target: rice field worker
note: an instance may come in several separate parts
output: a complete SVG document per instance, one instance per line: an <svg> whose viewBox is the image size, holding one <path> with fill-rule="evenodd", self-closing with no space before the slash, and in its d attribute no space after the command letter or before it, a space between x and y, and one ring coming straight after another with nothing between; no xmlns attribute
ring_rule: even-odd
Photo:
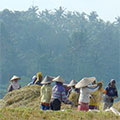
<svg viewBox="0 0 120 120"><path fill-rule="evenodd" d="M75 87L78 88L80 88L80 93L78 102L79 106L78 104L78 110L83 111L88 111L89 109L89 103L90 99L89 101L90 97L89 99L91 93L96 91L101 85L101 83L100 83L96 86L92 87L94 86L90 85L90 88L89 85L90 84L93 84L91 83L97 79L94 77L86 77L88 78L84 78L77 83Z"/></svg>
<svg viewBox="0 0 120 120"><path fill-rule="evenodd" d="M28 83L28 85L32 85L36 82L37 78L37 76L35 74L32 78L32 82Z"/></svg>
<svg viewBox="0 0 120 120"><path fill-rule="evenodd" d="M97 83L96 80L91 84L94 85L95 85L99 83L101 83L101 86L97 89L99 90L97 90L90 95L89 109L92 110L97 110L95 109L99 110L99 106L102 99L102 96L104 92L104 88L102 86L102 82L99 82Z"/></svg>
<svg viewBox="0 0 120 120"><path fill-rule="evenodd" d="M40 107L41 105L41 110L49 110L50 106L50 101L52 93L52 88L51 84L53 77L49 76L46 76L41 83L42 85L41 89L40 90L40 94L41 102L40 100L41 104Z"/></svg>
<svg viewBox="0 0 120 120"><path fill-rule="evenodd" d="M68 85L68 87L72 87L71 88L69 91L67 96L69 100L71 100L74 104L76 107L78 104L78 100L79 94L76 88L75 89L75 85L78 83L74 80L72 80Z"/></svg>
<svg viewBox="0 0 120 120"><path fill-rule="evenodd" d="M10 79L11 82L9 86L8 87L8 92L19 89L22 87L18 84L18 80L22 79L21 78L15 75Z"/></svg>
<svg viewBox="0 0 120 120"><path fill-rule="evenodd" d="M55 85L52 90L52 95L50 104L51 110L60 110L61 108L61 102L66 103L64 104L69 104L74 105L74 103L72 101L68 100L66 94L65 93L65 89L63 85L64 80L59 76L53 79L54 82L56 82Z"/></svg>
<svg viewBox="0 0 120 120"><path fill-rule="evenodd" d="M63 83L63 87L64 85L66 95L68 95L68 93L70 89L70 86L69 88L67 83Z"/></svg>
<svg viewBox="0 0 120 120"><path fill-rule="evenodd" d="M108 108L112 107L112 106L114 102L114 98L115 100L118 96L118 94L117 89L115 83L116 85L116 82L113 78L109 83L104 92L105 94L104 101L103 110L107 109Z"/></svg>
<svg viewBox="0 0 120 120"><path fill-rule="evenodd" d="M37 74L37 79L34 84L40 85L41 87L42 83L41 85L42 79L42 74L43 73L39 72Z"/></svg>

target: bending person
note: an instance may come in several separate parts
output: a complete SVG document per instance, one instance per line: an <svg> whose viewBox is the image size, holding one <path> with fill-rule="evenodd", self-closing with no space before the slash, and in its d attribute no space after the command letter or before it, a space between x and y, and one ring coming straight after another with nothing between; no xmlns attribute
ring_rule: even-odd
<svg viewBox="0 0 120 120"><path fill-rule="evenodd" d="M72 101L68 100L66 94L65 95L65 90L63 84L64 80L59 76L53 79L53 81L57 83L55 85L52 90L51 104L50 102L51 111L52 110L60 110L61 108L61 102L65 102L63 103L68 104L74 105L74 103Z"/></svg>

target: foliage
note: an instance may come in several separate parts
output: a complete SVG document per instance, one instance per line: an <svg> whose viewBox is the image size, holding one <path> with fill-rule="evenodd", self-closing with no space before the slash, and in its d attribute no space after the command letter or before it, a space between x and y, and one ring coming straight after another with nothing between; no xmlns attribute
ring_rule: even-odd
<svg viewBox="0 0 120 120"><path fill-rule="evenodd" d="M106 22L99 18L99 17L95 11L91 12L90 15L73 11L68 11L61 7L53 11L47 10L39 11L39 7L33 6L26 11L11 11L7 9L0 11L0 84L8 84L9 79L15 74L22 77L23 85L24 85L31 81L32 76L37 72L41 71L45 75L49 75L54 76L61 75L66 82L68 82L72 79L79 81L82 77L89 76L95 76L99 80L103 80L105 86L112 77L117 80L118 85L120 84L119 79L120 69L119 71L120 65L119 60L120 54L119 50L120 44L119 45L120 35L120 17L115 18L117 19L112 23L108 21ZM7 88L3 90L0 86L0 92L6 90Z"/></svg>

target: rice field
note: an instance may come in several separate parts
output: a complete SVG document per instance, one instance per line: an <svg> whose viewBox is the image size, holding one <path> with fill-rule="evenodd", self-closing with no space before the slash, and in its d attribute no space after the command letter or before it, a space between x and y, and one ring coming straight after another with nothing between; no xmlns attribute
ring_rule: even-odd
<svg viewBox="0 0 120 120"><path fill-rule="evenodd" d="M20 89L21 90L16 90L12 92L6 94L4 98L0 100L0 120L120 120L120 116L113 114L115 113L110 112L106 112L102 111L98 112L94 111L85 112L77 111L77 108L71 108L71 106L62 104L62 110L60 111L41 111L40 108L40 86L34 85L30 85L32 86L27 86ZM114 106L119 112L120 110L120 106L119 102L118 102L114 104Z"/></svg>

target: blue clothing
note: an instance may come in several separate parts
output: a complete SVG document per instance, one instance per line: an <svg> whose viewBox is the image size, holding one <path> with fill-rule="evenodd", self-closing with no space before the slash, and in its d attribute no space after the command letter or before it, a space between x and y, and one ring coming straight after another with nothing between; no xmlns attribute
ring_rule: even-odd
<svg viewBox="0 0 120 120"><path fill-rule="evenodd" d="M62 83L56 82L56 85L53 87L58 89L57 90L61 92L64 91L65 91L65 89Z"/></svg>
<svg viewBox="0 0 120 120"><path fill-rule="evenodd" d="M72 101L68 100L66 95L64 85L63 87L62 83L57 83L56 81L56 85L53 87L52 92L52 97L51 98L52 100L57 99L61 102L63 102L67 104L72 104Z"/></svg>
<svg viewBox="0 0 120 120"><path fill-rule="evenodd" d="M106 87L105 91L106 89L106 94L104 98L104 102L111 103L115 102L114 101L114 97L118 97L118 93L116 87L111 87L109 83L108 87Z"/></svg>
<svg viewBox="0 0 120 120"><path fill-rule="evenodd" d="M106 93L104 99L104 103L103 110L107 109L108 108L112 107L112 106L114 102L115 97L118 97L118 93L116 87L114 86L113 88L109 82L108 87L106 87L105 91L106 89Z"/></svg>
<svg viewBox="0 0 120 120"><path fill-rule="evenodd" d="M41 82L39 80L34 83L41 86L42 86Z"/></svg>
<svg viewBox="0 0 120 120"><path fill-rule="evenodd" d="M49 106L41 104L41 106L40 104L41 110L49 110Z"/></svg>
<svg viewBox="0 0 120 120"><path fill-rule="evenodd" d="M116 87L113 87L109 86L105 89L106 91L106 95L108 95L110 97L118 97L118 93Z"/></svg>

